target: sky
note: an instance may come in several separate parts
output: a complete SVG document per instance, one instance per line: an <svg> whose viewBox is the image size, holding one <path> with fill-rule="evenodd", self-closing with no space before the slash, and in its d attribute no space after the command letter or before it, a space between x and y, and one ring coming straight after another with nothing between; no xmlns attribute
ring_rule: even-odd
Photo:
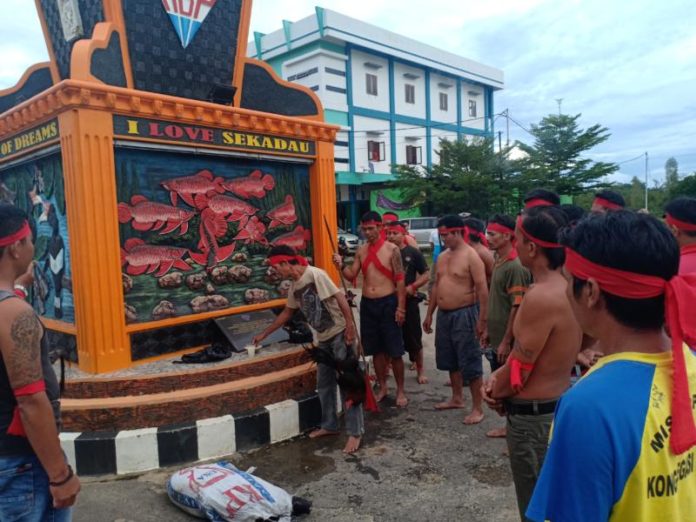
<svg viewBox="0 0 696 522"><path fill-rule="evenodd" d="M646 171L645 153L648 152L648 174L652 184L664 180L664 163L670 156L677 159L681 176L696 172L696 33L696 10L692 0L427 0L374 0L366 1L346 0L254 0L251 30L267 33L280 29L283 19L294 21L313 14L316 4L502 70L505 76L505 88L495 94L495 112L510 111L510 140L532 141L526 129L550 113L562 112L570 115L581 114L580 125L585 128L598 123L610 129L610 139L590 152L591 159L620 163L619 171L611 180L626 183L635 175L644 180ZM4 19L0 40L0 56L4 57L0 73L0 90L14 85L28 66L48 59L33 0L3 0L4 12L13 15ZM497 118L496 127L506 140L506 118Z"/></svg>

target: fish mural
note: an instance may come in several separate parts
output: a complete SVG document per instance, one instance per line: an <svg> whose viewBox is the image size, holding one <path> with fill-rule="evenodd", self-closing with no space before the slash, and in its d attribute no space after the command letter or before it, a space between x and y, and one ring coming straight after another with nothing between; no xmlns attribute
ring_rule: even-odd
<svg viewBox="0 0 696 522"><path fill-rule="evenodd" d="M260 170L256 169L248 176L241 178L237 178L224 183L224 189L244 199L249 199L250 197L261 198L265 197L267 192L274 189L276 184L273 176L269 174L265 174Z"/></svg>
<svg viewBox="0 0 696 522"><path fill-rule="evenodd" d="M222 237L227 233L227 221L208 207L201 212L200 239L198 246L201 252L190 252L191 258L200 265L205 266L213 266L226 260L233 254L236 246L235 243L222 247L218 244L217 238Z"/></svg>
<svg viewBox="0 0 696 522"><path fill-rule="evenodd" d="M160 182L162 186L169 191L172 205L176 206L179 197L191 207L195 207L194 197L198 194L207 194L211 191L224 194L225 190L223 186L224 179L220 177L215 177L213 173L209 170L204 169L194 175L170 179Z"/></svg>
<svg viewBox="0 0 696 522"><path fill-rule="evenodd" d="M184 271L188 271L193 270L191 266L182 259L188 253L188 249L168 246L158 246L146 244L142 239L132 238L126 241L121 251L121 262L122 266L127 266L126 273L130 275L140 275L146 273L154 273L155 277L161 277L174 268Z"/></svg>
<svg viewBox="0 0 696 522"><path fill-rule="evenodd" d="M301 226L297 226L293 231L277 237L270 243L274 246L284 245L289 246L298 251L302 251L306 249L307 244L311 239L311 231Z"/></svg>
<svg viewBox="0 0 696 522"><path fill-rule="evenodd" d="M216 214L222 216L227 222L238 222L238 229L243 229L250 217L257 213L260 209L242 200L232 196L222 195L213 192L206 195L198 195L194 198L197 208L202 210L207 208Z"/></svg>
<svg viewBox="0 0 696 522"><path fill-rule="evenodd" d="M283 226L291 226L297 221L297 217L293 195L286 195L284 203L270 210L266 215L271 221L268 228L271 229Z"/></svg>
<svg viewBox="0 0 696 522"><path fill-rule="evenodd" d="M260 302L286 297L275 282L266 280L266 255L273 244L287 244L299 249L305 255L312 256L309 167L305 165L254 159L181 154L164 151L121 149L116 151L116 180L123 283L125 304L129 306L131 322L162 321L161 304L166 301L169 312L165 317L181 317L202 312L199 300L213 297L230 308L249 305L248 290L256 290L261 297ZM238 273L246 275L241 278L229 276Z"/></svg>
<svg viewBox="0 0 696 522"><path fill-rule="evenodd" d="M184 235L188 230L188 223L195 214L195 212L151 201L141 195L133 195L129 203L118 203L118 218L120 223L126 223L131 222L133 229L140 231L159 231L159 234L164 235L174 231L179 228L179 235Z"/></svg>
<svg viewBox="0 0 696 522"><path fill-rule="evenodd" d="M245 244L258 243L265 245L268 245L268 241L265 236L266 228L263 222L260 221L258 217L254 216L247 222L245 227L233 238L236 240L243 240Z"/></svg>

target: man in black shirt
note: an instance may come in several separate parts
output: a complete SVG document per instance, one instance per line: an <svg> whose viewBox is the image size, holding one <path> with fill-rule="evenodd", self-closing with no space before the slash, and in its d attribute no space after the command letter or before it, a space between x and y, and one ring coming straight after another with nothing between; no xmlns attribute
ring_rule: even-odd
<svg viewBox="0 0 696 522"><path fill-rule="evenodd" d="M403 222L390 222L386 228L386 235L388 240L400 248L405 275L406 295L406 310L405 319L402 328L404 345L409 354L409 358L417 371L418 384L426 384L428 380L424 373L423 360L422 331L419 307L418 289L428 283L430 275L426 261L419 249L408 245L406 241L407 232Z"/></svg>

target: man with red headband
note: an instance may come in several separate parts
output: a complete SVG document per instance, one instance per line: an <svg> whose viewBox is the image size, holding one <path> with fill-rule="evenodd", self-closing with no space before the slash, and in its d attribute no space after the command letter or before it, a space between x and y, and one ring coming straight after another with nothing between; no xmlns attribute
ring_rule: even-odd
<svg viewBox="0 0 696 522"><path fill-rule="evenodd" d="M484 264L486 272L487 283L490 284L494 263L494 256L489 248L486 233L486 227L484 222L476 218L469 217L464 219L464 226L468 228L469 232L468 236L465 240L476 252L479 256Z"/></svg>
<svg viewBox="0 0 696 522"><path fill-rule="evenodd" d="M677 240L681 251L679 274L696 273L696 198L684 197L679 197L669 202L665 208L665 221Z"/></svg>
<svg viewBox="0 0 696 522"><path fill-rule="evenodd" d="M356 334L352 313L343 292L339 290L324 270L308 265L306 258L299 256L293 248L285 245L272 247L268 255L268 262L279 274L282 278L291 280L286 307L266 329L255 337L252 342L258 344L269 335L281 327L292 318L297 309L301 310L311 327L316 331L319 344L317 349L327 351L336 362L357 357L354 349ZM338 428L336 386L336 369L320 362L317 366L317 388L322 411L322 419L320 428L310 433L310 438L315 438L338 434ZM364 429L362 404L347 406L345 415L348 440L343 452L347 454L355 453L359 448Z"/></svg>
<svg viewBox="0 0 696 522"><path fill-rule="evenodd" d="M405 300L406 296L402 258L398 247L382 238L382 218L377 212L371 211L364 214L361 219L361 228L368 241L357 250L352 266L344 266L341 255L334 254L333 261L347 279L354 280L361 271L363 275L362 296L360 306L360 324L362 344L366 355L372 355L379 387L376 397L377 401L384 399L388 393L387 378L390 359L396 383L396 403L398 407L405 407L408 403L404 387L404 364L402 359L404 348L401 327L405 319L406 305Z"/></svg>
<svg viewBox="0 0 696 522"><path fill-rule="evenodd" d="M402 330L405 349L409 354L409 359L417 371L417 382L425 385L428 381L424 371L421 320L419 306L418 290L429 282L429 270L424 257L418 248L407 245L405 239L407 232L402 222L389 222L386 227L387 239L400 249L405 274L406 296L406 312Z"/></svg>
<svg viewBox="0 0 696 522"><path fill-rule="evenodd" d="M533 189L526 194L524 198L524 208L527 209L542 206L556 206L560 205L560 197L555 192L545 189Z"/></svg>
<svg viewBox="0 0 696 522"><path fill-rule="evenodd" d="M80 489L80 481L67 463L61 448L58 435L60 424L59 386L48 356L48 344L40 321L32 308L13 291L16 279L26 273L34 254L31 231L25 213L13 206L0 203L0 351L2 356L0 360L0 520L54 521L67 521L71 519L71 508Z"/></svg>
<svg viewBox="0 0 696 522"><path fill-rule="evenodd" d="M485 330L488 304L488 291L483 263L473 248L463 240L469 232L460 216L448 215L439 220L438 229L446 250L439 255L436 266L436 278L423 327L428 334L432 332L433 313L438 310L435 339L437 370L449 371L453 397L448 401L436 404L435 408L439 410L464 408L463 387L466 383L470 388L472 399L472 410L464 419L464 424L477 424L483 420L482 400L480 388L483 374L482 357L479 338Z"/></svg>
<svg viewBox="0 0 696 522"><path fill-rule="evenodd" d="M566 297L566 281L561 272L565 253L557 238L560 231L567 226L567 218L559 207L542 207L527 209L519 216L515 231L516 247L521 264L530 270L534 283L524 295L513 325L514 346L504 365L492 374L484 389L485 400L491 405L491 398L503 401L504 411L507 415L507 444L520 517L525 520L524 515L543 462L554 412L558 398L570 387L570 375L582 342L582 333Z"/></svg>
<svg viewBox="0 0 696 522"><path fill-rule="evenodd" d="M541 474L527 512L528 518L534 521L586 521L639 522L696 520L696 424L696 355L687 345L696 346L696 274L678 275L679 247L667 228L652 216L625 211L616 211L589 217L564 234L561 241L566 248L565 274L568 280L567 298L584 332L599 341L605 354L576 385L563 395L557 407L551 441ZM665 334L665 325L669 326L671 340Z"/></svg>
<svg viewBox="0 0 696 522"><path fill-rule="evenodd" d="M394 223L399 222L399 218L397 214L393 212L385 212L382 216L382 221L385 228L382 229L382 236L386 241L386 228L390 223ZM408 231L408 225L404 222L400 222L401 226L403 226L405 230L404 241L406 245L414 248L418 248L417 242L414 236L411 235Z"/></svg>
<svg viewBox="0 0 696 522"><path fill-rule="evenodd" d="M514 321L523 297L532 281L529 271L520 263L514 244L514 235L515 221L508 215L497 214L489 219L486 233L490 249L496 254L489 292L487 339L484 341L487 346L485 353L493 373L504 364L512 349L514 339L513 330ZM489 430L486 435L490 437L506 437L506 427Z"/></svg>
<svg viewBox="0 0 696 522"><path fill-rule="evenodd" d="M604 213L611 211L620 210L624 209L626 204L622 195L612 190L602 190L596 194L591 207L591 212Z"/></svg>

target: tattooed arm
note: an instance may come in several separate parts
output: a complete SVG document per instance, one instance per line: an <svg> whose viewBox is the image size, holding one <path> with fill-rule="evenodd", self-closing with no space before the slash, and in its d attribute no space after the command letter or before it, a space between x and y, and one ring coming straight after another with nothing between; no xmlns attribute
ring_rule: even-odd
<svg viewBox="0 0 696 522"><path fill-rule="evenodd" d="M7 371L10 384L13 389L18 389L44 379L41 364L41 345L42 327L33 310L25 303L17 299L10 299L2 303L0 315L3 319L0 325L0 348ZM61 482L70 475L60 444L52 408L45 391L16 397L23 426L29 441L51 482ZM66 507L72 505L80 488L79 480L75 477L60 487L50 487L55 507Z"/></svg>
<svg viewBox="0 0 696 522"><path fill-rule="evenodd" d="M405 319L406 301L406 293L404 279L404 271L401 253L398 247L394 246L392 249L391 258L391 268L395 278L396 289L398 301L397 310L395 319L398 324L402 325Z"/></svg>

